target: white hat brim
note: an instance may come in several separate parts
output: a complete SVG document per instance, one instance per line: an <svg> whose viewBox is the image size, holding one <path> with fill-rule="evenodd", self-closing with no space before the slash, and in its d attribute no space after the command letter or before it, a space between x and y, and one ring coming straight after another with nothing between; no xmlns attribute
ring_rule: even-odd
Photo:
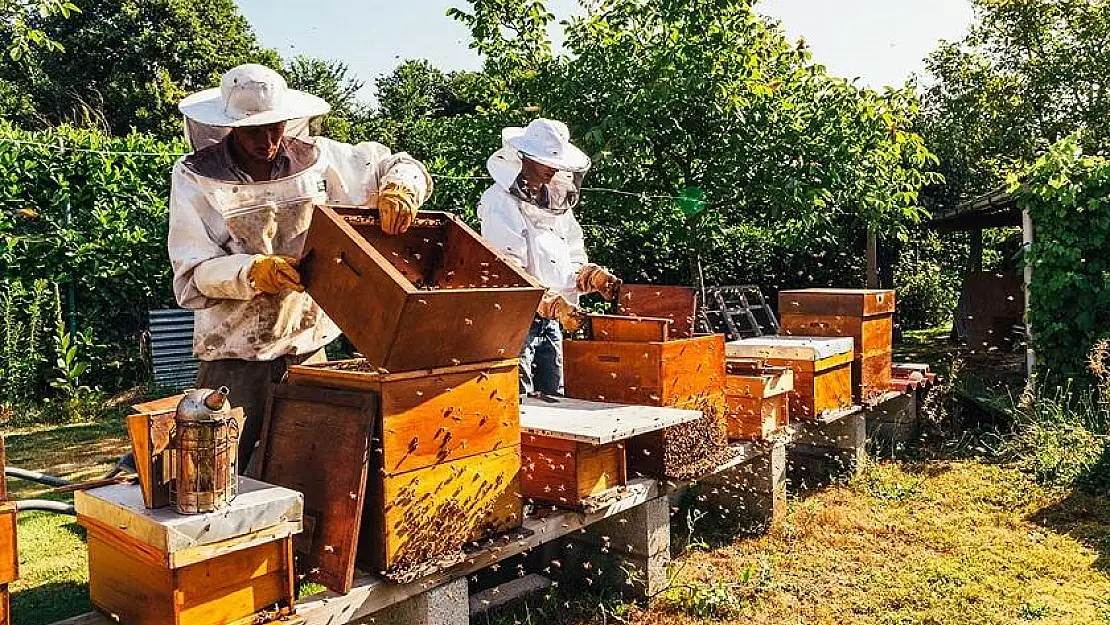
<svg viewBox="0 0 1110 625"><path fill-rule="evenodd" d="M266 125L298 119L317 117L328 113L332 109L325 100L306 92L290 89L285 93L281 108L239 118L232 117L226 112L220 88L213 88L189 96L182 100L178 107L181 113L194 121L204 125L220 127L245 127Z"/></svg>
<svg viewBox="0 0 1110 625"><path fill-rule="evenodd" d="M538 155L539 150L526 141L526 128L510 127L502 130L502 138L503 144L508 145L526 155L532 160L557 169L574 173L580 173L589 170L591 166L591 159L581 150L569 142L561 158L557 159L549 156Z"/></svg>

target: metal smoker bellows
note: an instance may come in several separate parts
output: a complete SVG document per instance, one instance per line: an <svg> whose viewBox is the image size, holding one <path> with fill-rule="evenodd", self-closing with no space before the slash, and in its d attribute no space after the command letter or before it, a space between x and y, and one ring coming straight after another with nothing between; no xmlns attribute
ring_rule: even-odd
<svg viewBox="0 0 1110 625"><path fill-rule="evenodd" d="M225 386L216 391L208 389L188 390L178 405L175 418L174 449L176 476L171 485L171 498L176 511L181 514L192 514L212 512L226 507L237 495L237 449L239 434L238 422L232 417L228 397L229 391Z"/></svg>

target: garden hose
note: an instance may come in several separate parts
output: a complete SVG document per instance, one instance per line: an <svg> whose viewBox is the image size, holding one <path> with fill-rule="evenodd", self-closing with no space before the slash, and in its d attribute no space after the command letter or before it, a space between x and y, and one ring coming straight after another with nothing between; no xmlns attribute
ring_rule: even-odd
<svg viewBox="0 0 1110 625"><path fill-rule="evenodd" d="M76 516L75 507L71 504L56 501L44 500L15 500L16 507L19 512L34 511L42 511Z"/></svg>
<svg viewBox="0 0 1110 625"><path fill-rule="evenodd" d="M71 486L73 482L38 472L11 466L7 466L4 470L5 476L26 480L57 488L58 487Z"/></svg>

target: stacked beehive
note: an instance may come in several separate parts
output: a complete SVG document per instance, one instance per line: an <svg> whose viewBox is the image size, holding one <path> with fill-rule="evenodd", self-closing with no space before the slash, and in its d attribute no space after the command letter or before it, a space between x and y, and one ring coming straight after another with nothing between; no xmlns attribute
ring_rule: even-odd
<svg viewBox="0 0 1110 625"><path fill-rule="evenodd" d="M759 360L730 359L727 363L727 375L728 427L730 440L768 440L788 425L790 416L789 400L794 387L794 371L787 367L772 367Z"/></svg>
<svg viewBox="0 0 1110 625"><path fill-rule="evenodd" d="M666 319L591 316L592 340L565 341L565 388L567 396L593 401L650 406L666 406L699 410L705 415L697 421L634 438L627 445L628 470L634 474L683 479L699 476L727 459L730 454L727 441L724 341L720 335L671 340L670 321Z"/></svg>
<svg viewBox="0 0 1110 625"><path fill-rule="evenodd" d="M805 289L781 292L779 296L779 310L783 335L791 336L816 337L851 337L854 341L854 358L852 368L852 381L854 400L866 403L873 402L890 391L892 374L892 335L895 306L895 292L890 290L845 289Z"/></svg>
<svg viewBox="0 0 1110 625"><path fill-rule="evenodd" d="M362 360L291 368L286 387L278 388L267 416L259 475L263 480L300 490L306 497L306 535L298 548L305 555L309 576L342 593L350 588L356 560L364 569L403 581L462 558L462 546L489 534L507 531L521 523L519 398L516 357L544 290L452 215L423 212L407 234L384 236L372 211L354 208L318 207L307 239L303 265L306 288L366 358Z"/></svg>
<svg viewBox="0 0 1110 625"><path fill-rule="evenodd" d="M762 361L773 367L786 367L791 369L794 375L793 390L789 399L791 417L804 420L817 420L852 405L851 365L853 357L853 343L851 338L818 338L773 336L744 339L727 343L726 349L729 359Z"/></svg>

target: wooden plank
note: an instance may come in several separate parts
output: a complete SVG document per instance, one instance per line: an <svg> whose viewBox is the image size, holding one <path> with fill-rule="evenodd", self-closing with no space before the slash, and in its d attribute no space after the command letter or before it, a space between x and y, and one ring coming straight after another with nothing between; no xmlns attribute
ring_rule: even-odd
<svg viewBox="0 0 1110 625"><path fill-rule="evenodd" d="M371 571L390 571L421 564L487 535L503 532L518 526L523 518L520 491L521 451L519 446L513 446L399 475L382 478L380 487L372 495L375 508L374 525L376 533L363 539L373 541Z"/></svg>
<svg viewBox="0 0 1110 625"><path fill-rule="evenodd" d="M344 592L350 588L353 578L367 485L371 441L377 407L374 395L294 386L276 386L272 395L263 434L261 474L264 481L296 490L304 494L304 514L313 531L303 539L304 570L309 571L309 578L335 591Z"/></svg>
<svg viewBox="0 0 1110 625"><path fill-rule="evenodd" d="M301 521L279 524L278 525L252 532L239 537L208 545L201 545L171 554L169 560L170 567L175 569L206 561L220 556L245 550L276 541L284 541L301 532L302 526Z"/></svg>
<svg viewBox="0 0 1110 625"><path fill-rule="evenodd" d="M175 412L178 405L185 395L183 393L130 406L134 414L145 414L149 415L162 414L170 412Z"/></svg>
<svg viewBox="0 0 1110 625"><path fill-rule="evenodd" d="M590 315L589 319L593 340L636 343L666 342L670 336L670 320L658 318L599 315Z"/></svg>
<svg viewBox="0 0 1110 625"><path fill-rule="evenodd" d="M168 508L151 510L145 507L139 486L127 484L115 485L75 493L75 506L79 517L91 519L109 527L115 527L134 541L147 545L157 553L169 555L202 545L213 545L226 540L240 537L254 528L260 529L284 525L291 531L299 528L302 512L302 497L299 492L246 478L240 478L238 495L227 508L216 513L201 515L180 515Z"/></svg>
<svg viewBox="0 0 1110 625"><path fill-rule="evenodd" d="M623 284L620 291L619 308L622 315L663 318L670 321L670 337L674 339L694 338L694 320L696 316L696 292L688 287Z"/></svg>
<svg viewBox="0 0 1110 625"><path fill-rule="evenodd" d="M127 429L139 478L139 482L145 506L149 508L161 508L170 505L171 459L168 457L174 423L175 411L134 414L127 418Z"/></svg>
<svg viewBox="0 0 1110 625"><path fill-rule="evenodd" d="M525 398L520 409L521 427L524 433L599 445L623 440L668 427L694 421L701 417L701 413L695 410L683 410L665 407L631 405L594 402L561 397L557 398Z"/></svg>
<svg viewBox="0 0 1110 625"><path fill-rule="evenodd" d="M19 576L19 566L17 532L17 509L14 502L0 502L0 585L6 585L17 580Z"/></svg>
<svg viewBox="0 0 1110 625"><path fill-rule="evenodd" d="M591 513L546 510L543 516L537 515L527 518L521 530L492 541L485 547L469 554L463 562L408 584L394 584L375 576L359 577L350 592L342 595L334 592L322 593L302 600L298 605L297 614L305 619L306 625L335 625L363 620L385 608L437 587L447 582L476 572L507 559L527 552L541 545L578 531L595 523L624 512L660 496L659 484L655 481L643 479L630 483L627 495L603 509Z"/></svg>

